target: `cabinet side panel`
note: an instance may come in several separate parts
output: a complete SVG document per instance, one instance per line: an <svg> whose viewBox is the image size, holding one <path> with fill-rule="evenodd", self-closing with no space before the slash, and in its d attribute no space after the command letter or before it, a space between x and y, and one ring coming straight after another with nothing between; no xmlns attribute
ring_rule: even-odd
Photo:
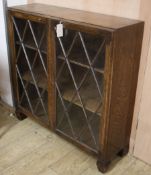
<svg viewBox="0 0 151 175"><path fill-rule="evenodd" d="M107 151L107 156L110 160L116 154L122 150L128 150L129 146L129 142L131 129L132 120L134 107L136 91L138 75L139 66L141 50L144 23L141 23L117 30L114 34L113 57L113 68L112 91L110 107L109 122L109 128L107 146L108 144Z"/></svg>
<svg viewBox="0 0 151 175"><path fill-rule="evenodd" d="M142 48L142 44L144 28L144 23L142 23L141 22L140 27L137 28L136 32L136 36L139 36L136 39L136 46L134 54L135 56L135 60L139 60L137 62L137 64L134 64L133 69L133 74L132 72L133 77L131 78L133 78L131 84L132 88L131 89L130 99L129 106L129 117L127 121L127 127L125 139L126 139L125 142L127 144L129 144L130 137L131 131L132 123L134 112L134 107L135 103L136 93L138 78L139 69L141 53Z"/></svg>
<svg viewBox="0 0 151 175"><path fill-rule="evenodd" d="M11 75L10 76L12 84L13 95L13 99L15 107L16 107L18 100L19 96L18 98L18 93L17 88L18 90L17 76L15 75L17 75L15 66L16 60L15 61L16 55L15 49L14 34L14 30L12 18L10 11L8 11L8 32L9 40L10 56L10 63L11 67L10 68L11 72L10 70Z"/></svg>

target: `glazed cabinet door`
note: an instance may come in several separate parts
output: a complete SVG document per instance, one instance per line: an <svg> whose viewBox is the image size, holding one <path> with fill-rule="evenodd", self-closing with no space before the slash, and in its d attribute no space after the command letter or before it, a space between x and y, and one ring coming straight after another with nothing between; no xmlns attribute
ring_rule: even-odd
<svg viewBox="0 0 151 175"><path fill-rule="evenodd" d="M16 86L15 90L16 108L23 112L33 116L37 118L46 124L49 124L48 113L48 82L47 59L47 23L45 19L41 18L27 15L18 13L13 15L9 15L9 19L10 25L9 23L10 33L12 30L11 42L13 39L14 50L12 58L13 82L13 86Z"/></svg>
<svg viewBox="0 0 151 175"><path fill-rule="evenodd" d="M56 95L56 131L60 134L66 137L76 143L96 153L98 152L99 148L100 119L102 115L104 78L104 72L106 52L106 37L100 34L101 32L94 30L88 30L79 26L75 28L71 25L72 26L64 24L63 33L63 37L57 37L56 30L55 34L56 50L56 77L55 81Z"/></svg>

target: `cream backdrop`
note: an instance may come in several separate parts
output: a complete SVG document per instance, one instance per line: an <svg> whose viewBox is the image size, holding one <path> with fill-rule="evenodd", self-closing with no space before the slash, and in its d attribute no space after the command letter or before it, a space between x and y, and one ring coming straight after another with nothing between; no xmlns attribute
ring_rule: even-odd
<svg viewBox="0 0 151 175"><path fill-rule="evenodd" d="M134 147L134 154L138 157L150 163L151 163L151 146L149 153L147 150L141 151L145 144L148 149L151 144L151 136L148 136L148 133L151 133L151 95L149 95L151 92L151 83L150 79L151 69L151 44L150 40L151 32L151 9L150 11L151 4L150 0L107 0L78 0L74 1L70 0L33 0L28 0L29 3L37 2L38 3L44 3L58 6L62 6L71 8L84 10L113 15L144 20L145 22L145 28L142 53L141 64L139 74L139 78L137 92L135 108L134 114L133 127L131 135L131 153ZM144 139L142 143L142 135ZM136 137L136 142L134 141ZM147 69L146 67L147 64Z"/></svg>

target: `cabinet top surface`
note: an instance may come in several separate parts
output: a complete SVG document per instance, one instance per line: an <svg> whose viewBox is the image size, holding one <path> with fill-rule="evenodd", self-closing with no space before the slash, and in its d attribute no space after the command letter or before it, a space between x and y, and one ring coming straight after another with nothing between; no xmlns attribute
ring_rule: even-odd
<svg viewBox="0 0 151 175"><path fill-rule="evenodd" d="M47 5L34 3L34 4L23 5L19 6L10 7L9 9L14 11L15 10L16 11L29 13L34 15L38 15L53 19L63 20L75 22L78 22L92 25L109 29L115 30L121 28L141 22L139 20L135 20L119 17L107 15L91 12L79 10L77 10L61 7Z"/></svg>

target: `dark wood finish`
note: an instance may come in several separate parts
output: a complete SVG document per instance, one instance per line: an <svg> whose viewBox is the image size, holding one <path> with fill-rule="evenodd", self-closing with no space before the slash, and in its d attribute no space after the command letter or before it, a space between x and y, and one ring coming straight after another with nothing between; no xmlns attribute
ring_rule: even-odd
<svg viewBox="0 0 151 175"><path fill-rule="evenodd" d="M28 14L32 15L32 14L45 17L48 18L55 19L59 20L64 21L68 20L71 24L77 22L78 24L81 23L97 26L108 31L128 26L140 22L137 20L133 20L125 18L118 17L96 13L84 11L77 10L66 8L59 7L46 5L42 4L27 4L29 5L25 5L13 7L12 8L13 11L22 12L28 13Z"/></svg>
<svg viewBox="0 0 151 175"><path fill-rule="evenodd" d="M111 41L106 47L106 59L105 68L104 85L103 103L103 113L102 117L100 121L100 129L99 138L100 142L99 149L97 165L98 169L102 172L106 172L111 161L107 156L108 138L109 127L110 120L109 116L110 110L110 102L112 83L113 65L113 60L111 56L113 51L113 41Z"/></svg>
<svg viewBox="0 0 151 175"><path fill-rule="evenodd" d="M110 98L110 108L109 113L107 118L109 118L107 132L106 134L108 147L107 145L106 150L106 156L110 161L120 149L128 148L129 142L131 127L134 105L137 82L138 69L139 64L140 60L141 40L138 36L142 38L143 28L143 23L129 26L117 31L113 35L113 51L111 57L113 61L111 66L112 72L112 82ZM139 56L135 53L137 48L139 52ZM131 108L131 114L129 108ZM135 76L135 81L134 79Z"/></svg>
<svg viewBox="0 0 151 175"><path fill-rule="evenodd" d="M48 63L49 67L48 68L49 72L48 70L50 82L49 89L50 90L49 97L49 111L51 119L51 129L54 130L55 130L56 126L56 93L55 84L55 80L56 74L55 76L56 71L55 66L56 65L55 60L56 55L55 54L55 47L53 47L55 44L55 37L53 21L50 21L49 24L49 32L48 39L49 37L48 46Z"/></svg>
<svg viewBox="0 0 151 175"><path fill-rule="evenodd" d="M15 44L14 37L14 29L12 20L11 15L10 13L12 12L8 11L8 25L9 39L10 55L11 59L10 60L10 66L11 74L10 78L12 79L11 83L12 81L12 87L14 94L13 92L14 98L13 96L14 100L15 107L17 107L18 99L19 99L18 90L18 84L16 76L17 73L16 72L15 62L17 61L15 60L16 56L15 47L14 42Z"/></svg>
<svg viewBox="0 0 151 175"><path fill-rule="evenodd" d="M11 15L19 18L28 20L29 19L33 21L40 22L44 23L45 21L46 23L47 19L43 17L33 15L26 13L15 11L10 11L10 13Z"/></svg>
<svg viewBox="0 0 151 175"><path fill-rule="evenodd" d="M44 89L48 91L48 114L49 120L46 120L44 125L48 127L68 140L98 157L97 163L98 169L102 172L106 172L113 158L118 155L122 157L127 154L129 147L130 134L133 115L136 91L140 58L144 23L140 21L94 13L58 7L39 4L31 4L20 6L12 7L8 9L9 19L8 24L11 53L11 66L14 96L16 104L16 113L19 117L23 114L39 120L39 117L29 111L19 103L19 86L16 69L16 47L22 44L18 41L15 42L14 28L12 20L13 16L20 19L29 20L40 23L45 24L47 29L46 35L47 41L46 40L47 50L41 49L41 53L46 55L47 63L48 79L43 78L41 71L37 69L37 73L41 74L37 79L40 89ZM89 138L85 134L85 142L79 140L70 134L68 124L65 126L65 130L61 130L57 125L58 120L57 116L58 94L56 87L56 79L57 71L56 67L59 63L58 60L62 62L66 61L66 58L62 55L57 55L58 50L57 41L55 30L55 25L61 22L63 24L65 29L69 32L74 31L71 35L75 32L86 34L85 37L97 37L105 41L105 54L99 57L100 61L102 56L105 60L105 66L102 62L102 67L94 67L94 72L103 77L103 97L101 111L96 112L96 119L99 115L99 125L97 149L88 144ZM84 71L91 69L90 65L83 62L79 52L75 55L75 59L70 59L69 62L73 69L79 70L77 74L79 78L83 76L80 70ZM95 106L92 99L87 99L85 109L89 113L95 113ZM69 88L63 95L62 97L66 103L71 102L73 90ZM34 83L28 71L26 74L22 75L23 80L30 82L31 87ZM35 51L38 49L31 43L25 43L25 48ZM79 102L76 96L74 104L77 109L82 109L82 105ZM75 125L77 127L75 119L73 115L70 119ZM89 43L91 44L90 51L96 45ZM86 93L87 88L82 94ZM69 87L68 83L65 87ZM95 92L89 92L92 93L95 95ZM65 77L66 81L69 79ZM90 87L89 84L86 85Z"/></svg>
<svg viewBox="0 0 151 175"><path fill-rule="evenodd" d="M102 133L100 137L104 136L104 141L101 139L100 150L100 162L104 162L104 160L108 162L114 158L116 154L120 156L123 156L127 154L129 149L129 142L131 130L132 121L135 99L136 92L138 73L140 60L141 46L142 45L143 29L144 25L143 22L141 23L126 27L122 29L118 30L113 33L112 53L110 59L110 69L106 72L107 76L110 76L109 81L107 84L112 83L112 85L109 85L109 90L106 91L110 92L108 99L110 99L106 105L105 105L108 109L108 112L105 112L106 115L103 115L103 117L106 122L101 122L102 126L101 129ZM101 164L100 167L102 169Z"/></svg>
<svg viewBox="0 0 151 175"><path fill-rule="evenodd" d="M132 76L131 85L132 83L131 88L130 96L129 107L129 116L128 118L126 127L127 129L125 137L125 145L129 145L129 140L131 131L133 115L135 102L136 92L137 86L138 76L140 61L141 50L142 46L142 42L144 27L144 23L139 23L141 24L135 25L134 33L135 39L135 48L133 53L134 55L135 60L133 61ZM138 36L140 37L137 37Z"/></svg>
<svg viewBox="0 0 151 175"><path fill-rule="evenodd" d="M73 30L78 30L80 32L87 32L92 34L95 35L105 36L107 40L111 40L111 31L113 31L113 29L109 30L111 29L107 29L107 30L103 28L100 26L96 26L88 24L82 23L82 26L81 23L76 23L74 20L74 23L65 21L66 20L59 19L61 20L56 20L55 23L56 21L55 25L56 24L61 21L61 22L64 26L66 28ZM101 27L101 31L100 29Z"/></svg>

